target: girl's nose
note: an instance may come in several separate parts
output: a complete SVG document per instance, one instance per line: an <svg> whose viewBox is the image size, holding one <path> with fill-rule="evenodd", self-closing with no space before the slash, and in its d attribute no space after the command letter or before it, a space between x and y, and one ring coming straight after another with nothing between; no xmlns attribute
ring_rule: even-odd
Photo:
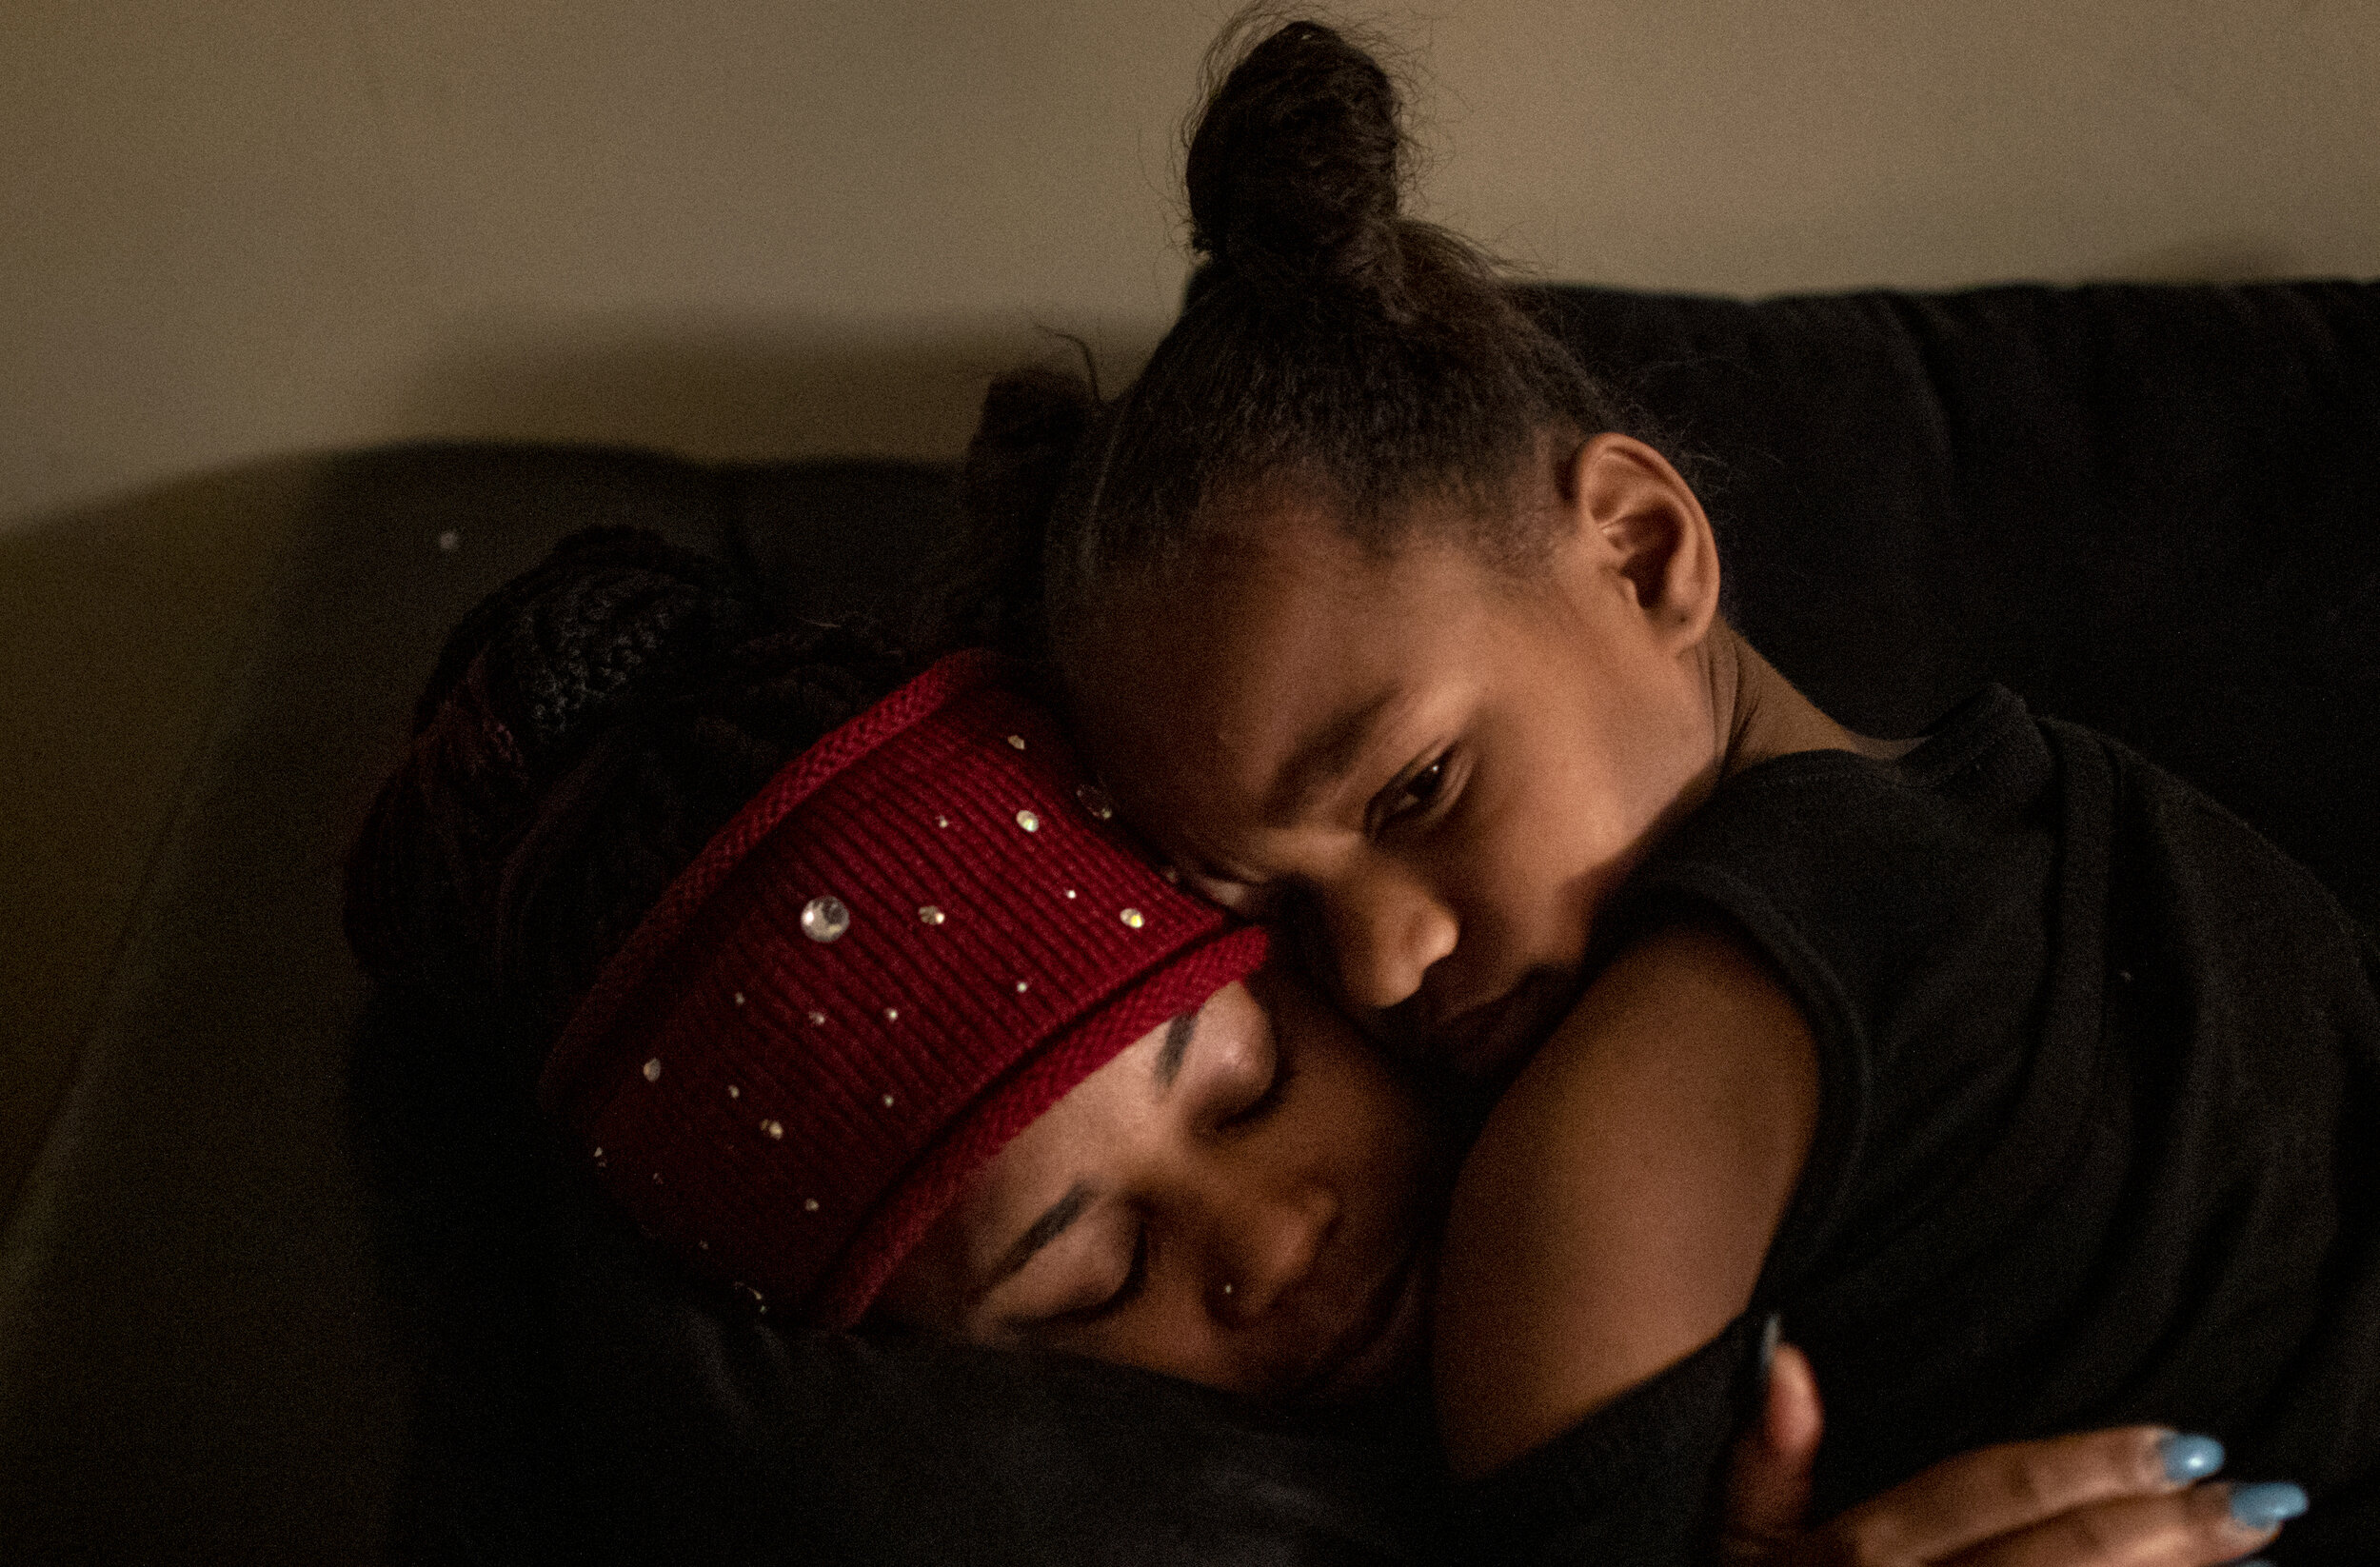
<svg viewBox="0 0 2380 1567"><path fill-rule="evenodd" d="M1252 1193L1240 1188L1218 1195L1208 1286L1208 1306L1218 1319L1233 1326L1245 1326L1262 1319L1311 1273L1339 1213L1336 1197L1326 1189L1308 1181L1299 1181Z"/></svg>
<svg viewBox="0 0 2380 1567"><path fill-rule="evenodd" d="M1418 990L1429 966L1455 950L1459 928L1451 911L1425 887L1394 867L1373 870L1322 900L1325 928L1347 1005L1359 1010L1386 1010L1407 1000Z"/></svg>

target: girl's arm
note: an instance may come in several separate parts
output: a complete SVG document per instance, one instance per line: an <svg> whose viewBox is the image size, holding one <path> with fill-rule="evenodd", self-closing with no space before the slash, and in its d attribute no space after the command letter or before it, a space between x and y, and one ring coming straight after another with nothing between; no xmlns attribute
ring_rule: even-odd
<svg viewBox="0 0 2380 1567"><path fill-rule="evenodd" d="M1808 1155L1818 1110L1817 1055L1808 1024L1762 959L1719 927L1686 924L1650 934L1614 960L1495 1108L1458 1181L1438 1285L1435 1361L1444 1442L1457 1474L1475 1478L1551 1438L1613 1398L1692 1354L1743 1312Z"/></svg>
<svg viewBox="0 0 2380 1567"><path fill-rule="evenodd" d="M1707 1343L1743 1312L1808 1155L1818 1108L1816 1052L1807 1024L1763 961L1717 927L1678 926L1640 941L1613 962L1497 1106L1459 1178L1439 1279L1436 1359L1444 1442L1457 1474L1474 1478L1538 1445ZM2229 1487L2167 1478L2155 1428L2134 1427L1997 1447L1952 1458L1807 1533L1801 1517L1821 1418L1806 1360L1781 1349L1763 1418L1737 1443L1720 1557L1730 1567L1907 1567L1954 1560L1964 1567L2200 1567L2243 1557L2278 1532L2231 1520Z"/></svg>

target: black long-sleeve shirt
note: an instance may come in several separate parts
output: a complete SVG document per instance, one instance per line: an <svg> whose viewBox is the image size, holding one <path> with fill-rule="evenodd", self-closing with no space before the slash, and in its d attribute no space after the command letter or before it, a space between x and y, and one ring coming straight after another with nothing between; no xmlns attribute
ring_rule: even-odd
<svg viewBox="0 0 2380 1567"><path fill-rule="evenodd" d="M1736 774L1640 868L1607 924L1615 942L1672 918L1719 916L1775 962L1813 1029L1821 1061L1821 1114L1810 1159L1744 1318L1717 1341L1469 1492L1475 1534L1494 1561L1692 1562L1703 1557L1726 1445L1756 1396L1754 1323L1773 1310L1814 1360L1828 1415L1816 1497L1823 1517L1955 1454L1995 1441L2151 1421L2221 1437L2234 1478L2298 1480L2315 1502L2269 1555L2284 1564L2370 1560L2380 1541L2380 955L2314 879L2211 801L2102 735L2032 715L1995 688L1973 698L1896 764L1833 751L1788 755Z"/></svg>

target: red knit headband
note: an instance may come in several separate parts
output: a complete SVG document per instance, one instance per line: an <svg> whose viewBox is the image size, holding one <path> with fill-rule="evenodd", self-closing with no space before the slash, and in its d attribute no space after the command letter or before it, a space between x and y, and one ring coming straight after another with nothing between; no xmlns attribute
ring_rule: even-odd
<svg viewBox="0 0 2380 1567"><path fill-rule="evenodd" d="M605 966L551 1054L540 1083L540 1102L585 1141L612 1193L642 1225L704 1271L833 1327L857 1322L893 1270L955 1198L965 1176L1122 1048L1259 965L1266 939L1169 883L1104 824L1111 814L1048 715L1021 694L1006 664L987 653L955 654L797 757L708 843Z"/></svg>

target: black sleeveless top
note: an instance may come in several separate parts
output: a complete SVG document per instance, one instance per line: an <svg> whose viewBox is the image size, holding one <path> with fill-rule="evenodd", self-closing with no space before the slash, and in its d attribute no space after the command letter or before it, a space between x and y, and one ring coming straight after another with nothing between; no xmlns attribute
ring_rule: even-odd
<svg viewBox="0 0 2380 1567"><path fill-rule="evenodd" d="M1784 756L1732 777L1634 876L1607 925L1615 942L1678 917L1723 917L1775 962L1815 1031L1823 1094L1814 1149L1745 1317L1716 1341L1467 1493L1472 1532L1495 1561L1689 1562L1703 1558L1728 1441L1757 1397L1756 1323L1773 1311L1814 1360L1827 1412L1815 1512L1822 1518L1954 1454L1997 1441L2140 1421L2213 1434L2230 1446L2230 1478L2298 1480L2315 1504L2268 1553L2283 1564L2370 1559L2380 1537L2380 954L2313 878L2201 794L2100 734L2031 715L1996 687L1973 698L1896 764L1833 751Z"/></svg>

